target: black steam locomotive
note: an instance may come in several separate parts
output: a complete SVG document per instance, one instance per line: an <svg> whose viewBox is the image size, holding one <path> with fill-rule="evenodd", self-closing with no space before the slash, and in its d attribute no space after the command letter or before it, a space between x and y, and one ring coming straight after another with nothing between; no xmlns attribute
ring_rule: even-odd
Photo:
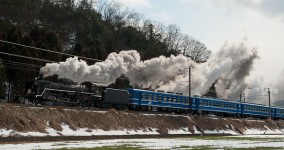
<svg viewBox="0 0 284 150"><path fill-rule="evenodd" d="M127 90L108 88L108 86L103 84L88 82L84 82L79 85L75 84L70 80L66 79L60 79L59 82L55 82L44 80L40 78L36 78L31 88L27 89L26 95L26 99L33 103L37 104L48 105L53 105L76 106L92 107L109 108L114 108L123 109L128 106L129 100L129 95Z"/></svg>

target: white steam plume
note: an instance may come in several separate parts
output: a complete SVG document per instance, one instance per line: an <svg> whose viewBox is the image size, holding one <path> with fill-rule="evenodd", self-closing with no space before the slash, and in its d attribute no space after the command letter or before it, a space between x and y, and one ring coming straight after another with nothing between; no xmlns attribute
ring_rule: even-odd
<svg viewBox="0 0 284 150"><path fill-rule="evenodd" d="M218 81L215 86L219 97L231 98L232 93L245 88L248 86L247 79L252 69L254 60L257 58L257 52L253 49L246 47L245 44L240 44L231 46L225 45L222 50L210 58L207 62L200 64L195 63L189 58L182 55L166 57L162 56L144 61L140 61L140 56L135 50L127 51L122 51L118 54L114 53L109 54L109 55L105 61L88 66L86 62L78 59L77 57L69 58L64 62L47 64L45 67L41 68L41 72L45 77L56 74L61 78L68 78L77 82L90 81L108 84L114 83L115 79L124 73L129 78L132 85L146 88L159 89L168 91L181 92L188 95L188 67L191 66L191 79L192 95L201 95L206 93L211 85L217 81ZM229 86L229 90L225 88Z"/></svg>
<svg viewBox="0 0 284 150"><path fill-rule="evenodd" d="M111 53L104 62L99 62L93 65L88 66L86 62L82 60L78 60L78 57L68 58L65 62L45 64L47 65L45 67L41 68L40 72L44 75L44 77L53 75L57 75L61 78L67 78L80 83L86 81L93 81L101 83L109 84L113 82L118 77L122 74L124 74L130 69L132 69L138 65L140 61L140 56L137 52L132 50L133 51L122 51L118 54L114 53Z"/></svg>
<svg viewBox="0 0 284 150"><path fill-rule="evenodd" d="M254 61L258 58L257 51L253 48L249 48L244 44L242 42L242 44L235 46L224 45L224 46L221 51L217 54L218 57L217 62L224 59L228 59L232 60L231 63L229 70L223 72L221 76L222 78L218 81L216 85L215 85L218 96L222 96L223 98L230 99L234 99L239 98L240 93L249 88L250 84L248 79L251 72L253 68Z"/></svg>
<svg viewBox="0 0 284 150"><path fill-rule="evenodd" d="M277 106L282 106L283 108L284 104L284 85L283 87L284 83L284 71L283 69L281 76L281 77L278 81L277 79L277 83L274 84L274 86L275 88L270 90L272 90L272 96L274 96L275 101L274 105Z"/></svg>

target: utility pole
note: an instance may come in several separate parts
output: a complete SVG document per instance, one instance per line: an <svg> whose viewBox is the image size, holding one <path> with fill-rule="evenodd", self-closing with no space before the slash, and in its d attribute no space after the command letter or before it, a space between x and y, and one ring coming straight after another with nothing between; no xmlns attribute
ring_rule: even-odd
<svg viewBox="0 0 284 150"><path fill-rule="evenodd" d="M191 115L191 108L192 102L190 98L191 94L191 66L189 66L189 86L188 84L189 90L189 115Z"/></svg>
<svg viewBox="0 0 284 150"><path fill-rule="evenodd" d="M244 99L244 102L246 102L245 95L245 93L243 93L244 97L243 95Z"/></svg>
<svg viewBox="0 0 284 150"><path fill-rule="evenodd" d="M240 103L242 103L242 91L240 91Z"/></svg>
<svg viewBox="0 0 284 150"><path fill-rule="evenodd" d="M191 67L189 65L189 98L191 95Z"/></svg>
<svg viewBox="0 0 284 150"><path fill-rule="evenodd" d="M268 92L269 106L269 119L271 119L271 107L270 94L270 88L268 88Z"/></svg>
<svg viewBox="0 0 284 150"><path fill-rule="evenodd" d="M271 106L270 93L270 88L264 88L268 90L268 94L269 106L269 119L271 119Z"/></svg>

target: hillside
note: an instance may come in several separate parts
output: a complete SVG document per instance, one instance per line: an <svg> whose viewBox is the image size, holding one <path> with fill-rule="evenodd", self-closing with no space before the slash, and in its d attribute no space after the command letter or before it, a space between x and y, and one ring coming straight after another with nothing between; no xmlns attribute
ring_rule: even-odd
<svg viewBox="0 0 284 150"><path fill-rule="evenodd" d="M204 116L192 116L168 114L147 114L139 112L125 111L119 111L112 109L105 111L101 111L78 109L64 109L61 107L48 107L18 106L7 104L1 104L0 109L1 116L0 117L0 137L15 136L71 136L75 135L80 136L105 135L153 134L211 134L215 133L228 134L283 134L282 130L284 129L284 121L258 120L251 120L232 118L224 118Z"/></svg>

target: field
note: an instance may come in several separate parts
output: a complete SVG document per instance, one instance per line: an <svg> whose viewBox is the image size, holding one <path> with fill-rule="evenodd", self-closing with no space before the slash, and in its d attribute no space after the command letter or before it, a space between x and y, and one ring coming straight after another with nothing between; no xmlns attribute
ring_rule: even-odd
<svg viewBox="0 0 284 150"><path fill-rule="evenodd" d="M36 143L4 144L0 145L0 149L5 150L17 150L19 149L23 150L36 149L73 149L77 150L102 149L114 149L112 148L121 149L177 149L238 149L236 150L243 149L284 149L284 135L247 135L245 136L203 136L184 138L172 138L150 139L125 139L105 140L83 141L71 141Z"/></svg>

